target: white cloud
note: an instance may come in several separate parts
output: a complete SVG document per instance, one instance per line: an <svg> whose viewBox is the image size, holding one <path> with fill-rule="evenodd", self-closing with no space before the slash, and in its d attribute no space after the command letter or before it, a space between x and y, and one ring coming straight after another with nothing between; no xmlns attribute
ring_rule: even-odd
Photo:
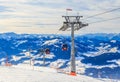
<svg viewBox="0 0 120 82"><path fill-rule="evenodd" d="M36 0L36 2L47 3L64 3L66 1L64 0L54 0L56 1L52 0ZM35 0L30 0L30 2L33 2Z"/></svg>
<svg viewBox="0 0 120 82"><path fill-rule="evenodd" d="M120 1L118 0L111 0L101 1L95 0L91 1L81 0L70 0L72 1L64 0L55 0L57 1L49 0L45 1L45 0L24 0L0 0L0 5L6 7L7 11L6 9L5 11L0 13L0 27L4 27L0 32L7 31L11 31L18 32L19 27L20 28L21 26L24 30L19 31L20 32L32 33L41 32L42 31L36 31L39 29L43 31L42 32L47 33L48 33L48 31L45 30L49 30L51 33L55 33L51 31L50 30L55 30L60 28L64 19L63 20L62 15L65 15L66 11L65 13L66 8L72 8L73 10L73 12L69 12L69 16L71 14L75 14L76 16L76 12L79 12L79 14L84 16L85 17L90 16L95 14L100 13L113 8L117 8L117 6L119 6ZM112 29L112 32L119 32L119 28L118 28L120 25L117 20L115 21L111 21L103 23L97 23L85 28L78 32L78 33L83 31L84 32L88 33L91 32L111 32ZM105 19L119 16L120 11L117 11L115 12L103 15L100 16L93 19L84 20L87 22L93 22L99 20L103 20ZM54 25L45 25L41 26L38 24L60 24L56 26ZM28 27L36 30L33 30L27 31ZM88 30L87 28L93 28ZM41 29L39 28L44 27ZM8 29L3 29L6 28ZM11 29L12 27L12 31ZM35 29L36 27L37 29ZM33 27L35 28L32 28ZM43 29L44 28L46 29ZM53 29L50 29L51 28Z"/></svg>

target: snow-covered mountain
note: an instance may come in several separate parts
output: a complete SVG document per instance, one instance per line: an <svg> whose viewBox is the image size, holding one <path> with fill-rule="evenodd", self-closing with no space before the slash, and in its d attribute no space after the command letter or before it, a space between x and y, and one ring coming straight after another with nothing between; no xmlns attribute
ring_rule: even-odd
<svg viewBox="0 0 120 82"><path fill-rule="evenodd" d="M34 60L34 65L37 66L42 66L43 64L43 60L44 54L41 54L39 50L49 48L51 53L47 55L46 53L45 56L45 66L54 67L60 68L65 70L70 68L70 52L71 46L70 48L71 43L71 39L70 36L61 35L57 35L49 34L51 35L43 34L45 35L39 34L25 34L7 33L1 33L0 36L0 64L2 65L6 62L6 58L7 56L7 60L13 64L13 65L17 65L23 63L30 60L30 58L32 57ZM106 34L102 33L100 34L96 34L76 35L75 38L75 49L76 61L77 73L87 75L93 77L106 78L119 79L120 77L120 34ZM68 50L66 51L62 51L61 47L63 43L68 45ZM30 52L30 53L28 52L29 50ZM28 55L31 55L31 57L30 56Z"/></svg>

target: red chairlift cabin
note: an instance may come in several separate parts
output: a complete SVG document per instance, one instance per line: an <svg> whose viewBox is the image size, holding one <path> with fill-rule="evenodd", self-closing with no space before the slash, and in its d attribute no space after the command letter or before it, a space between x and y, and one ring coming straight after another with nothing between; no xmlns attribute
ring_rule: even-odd
<svg viewBox="0 0 120 82"><path fill-rule="evenodd" d="M45 51L46 54L50 54L50 49L48 48L46 48Z"/></svg>
<svg viewBox="0 0 120 82"><path fill-rule="evenodd" d="M68 50L68 45L67 44L63 44L62 47L63 52L64 51Z"/></svg>

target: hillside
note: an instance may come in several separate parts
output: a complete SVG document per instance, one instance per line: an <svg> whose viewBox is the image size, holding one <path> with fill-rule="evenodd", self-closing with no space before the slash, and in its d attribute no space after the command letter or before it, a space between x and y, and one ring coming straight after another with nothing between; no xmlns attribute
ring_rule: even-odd
<svg viewBox="0 0 120 82"><path fill-rule="evenodd" d="M66 70L67 69L69 69L70 65L70 52L71 46L70 48L71 42L70 36L66 35L56 35L50 34L52 35L32 34L23 34L7 33L3 33L1 34L0 35L0 64L2 65L6 62L6 58L7 56L7 60L13 64L13 65L17 65L21 63L25 63L25 62L30 60L30 58L32 57L34 60L34 66L43 66L43 55L45 55L45 66L50 67L55 67ZM106 78L119 79L120 77L120 34L88 34L84 35L76 35L75 38L75 50L76 60L77 72L78 74L82 74L93 77L98 78ZM50 54L41 54L40 50L43 49L45 49L48 48L50 49ZM66 51L62 51L61 47L63 43L68 45L68 50ZM31 56L31 57L30 57L28 51L31 50Z"/></svg>

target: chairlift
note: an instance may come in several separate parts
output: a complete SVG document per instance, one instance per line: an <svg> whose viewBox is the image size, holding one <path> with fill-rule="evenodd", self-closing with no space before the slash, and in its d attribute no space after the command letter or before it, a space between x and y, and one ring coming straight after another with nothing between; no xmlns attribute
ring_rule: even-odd
<svg viewBox="0 0 120 82"><path fill-rule="evenodd" d="M46 48L45 51L46 54L50 54L50 49L48 48Z"/></svg>
<svg viewBox="0 0 120 82"><path fill-rule="evenodd" d="M68 50L68 45L67 44L63 44L62 47L63 52L64 51Z"/></svg>

